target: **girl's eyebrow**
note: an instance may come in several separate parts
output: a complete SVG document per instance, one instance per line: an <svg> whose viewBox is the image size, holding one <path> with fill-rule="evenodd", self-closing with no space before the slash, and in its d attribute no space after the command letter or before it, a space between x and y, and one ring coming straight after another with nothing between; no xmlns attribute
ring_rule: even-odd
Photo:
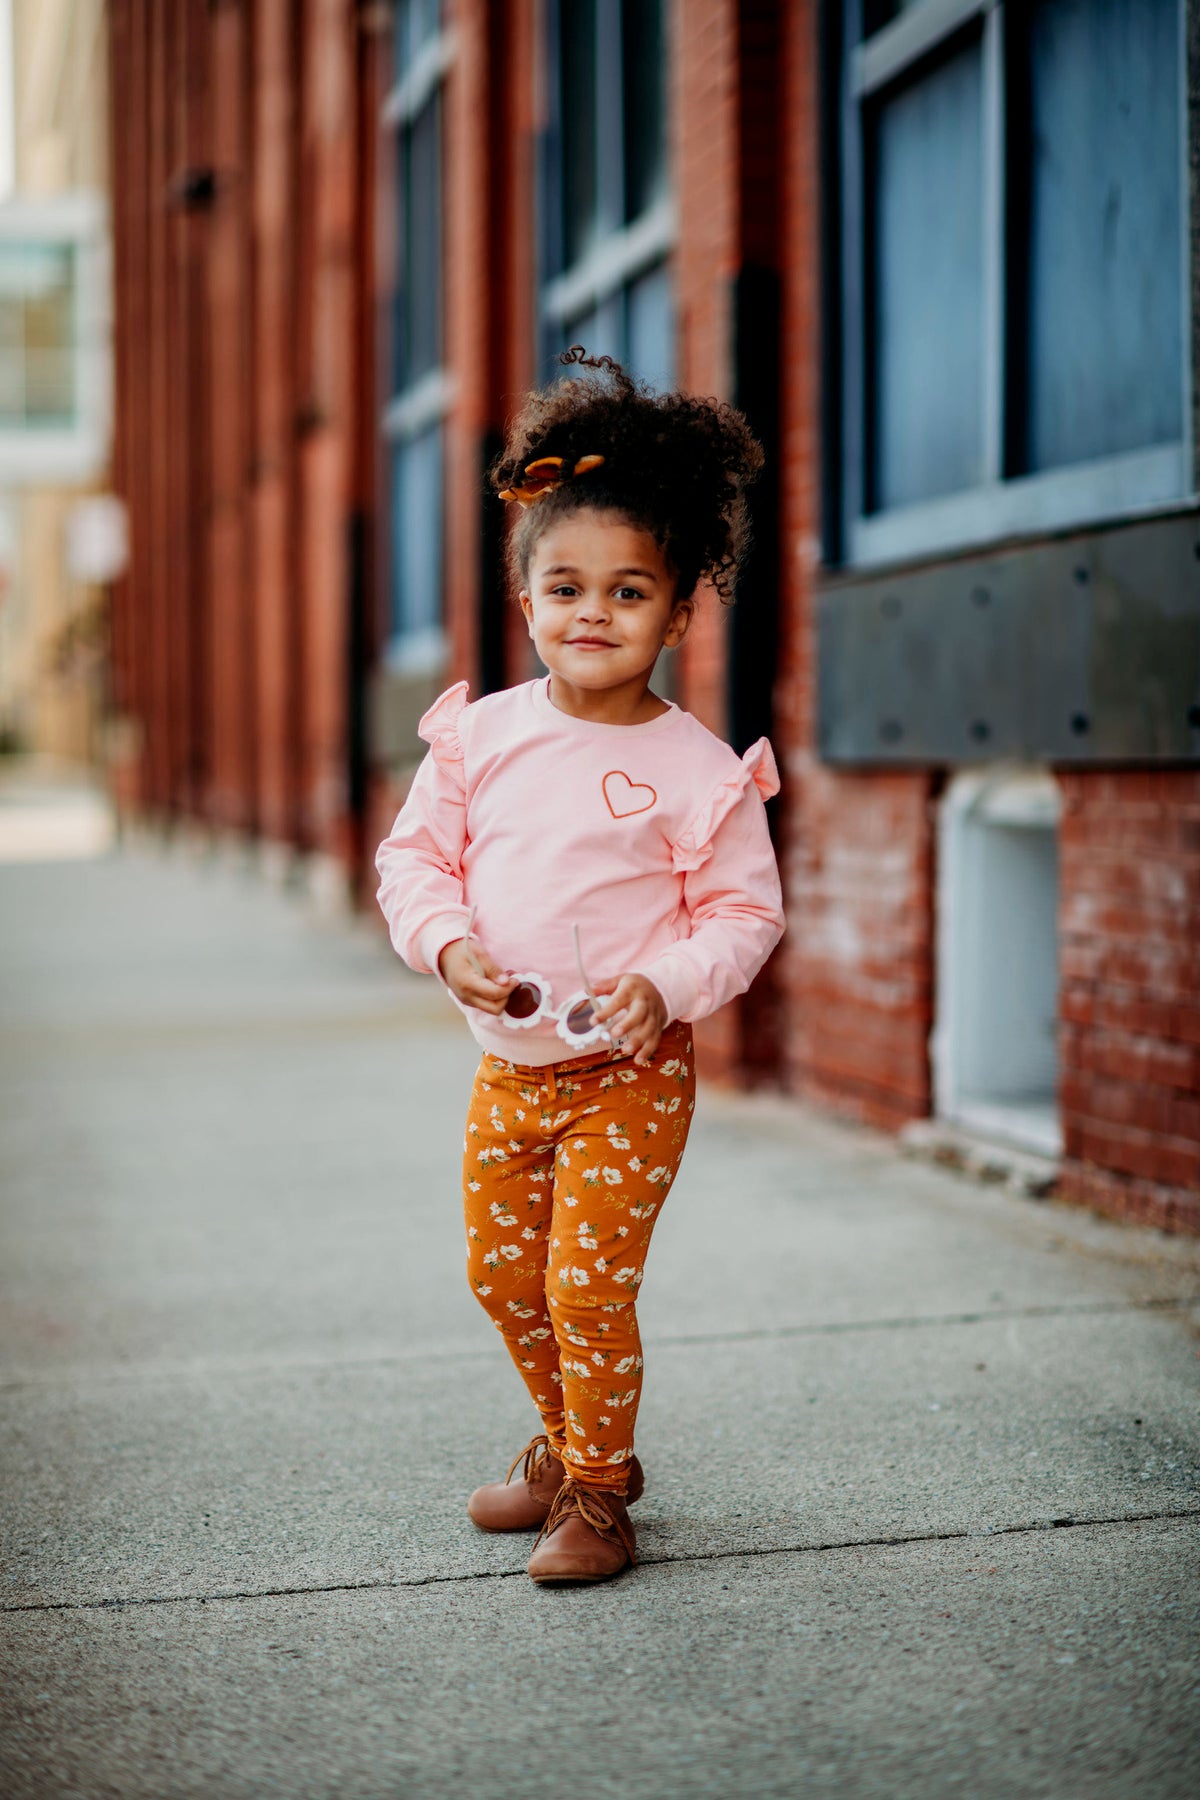
<svg viewBox="0 0 1200 1800"><path fill-rule="evenodd" d="M612 571L613 577L620 576L633 576L653 581L659 579L653 571L637 567L624 567ZM550 566L543 573L545 577L565 574L576 575L580 572L575 566L559 564Z"/></svg>

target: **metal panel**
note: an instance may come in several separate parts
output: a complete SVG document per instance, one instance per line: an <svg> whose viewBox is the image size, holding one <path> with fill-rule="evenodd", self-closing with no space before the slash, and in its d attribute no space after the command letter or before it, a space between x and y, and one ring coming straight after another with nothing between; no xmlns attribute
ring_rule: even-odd
<svg viewBox="0 0 1200 1800"><path fill-rule="evenodd" d="M1200 761L1200 515L1191 513L899 573L831 581L819 595L818 747L823 758L835 763L907 765L974 763L1005 758L1063 763Z"/></svg>

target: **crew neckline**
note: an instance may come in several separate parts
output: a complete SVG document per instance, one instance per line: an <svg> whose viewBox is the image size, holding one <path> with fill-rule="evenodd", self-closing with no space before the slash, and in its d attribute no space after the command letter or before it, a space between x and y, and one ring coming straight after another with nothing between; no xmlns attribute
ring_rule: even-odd
<svg viewBox="0 0 1200 1800"><path fill-rule="evenodd" d="M530 695L536 710L568 730L572 729L594 734L642 735L656 732L668 726L681 716L681 710L673 701L664 701L667 711L650 720L628 725L582 719L567 713L555 706L549 695L549 675L535 679L530 683Z"/></svg>

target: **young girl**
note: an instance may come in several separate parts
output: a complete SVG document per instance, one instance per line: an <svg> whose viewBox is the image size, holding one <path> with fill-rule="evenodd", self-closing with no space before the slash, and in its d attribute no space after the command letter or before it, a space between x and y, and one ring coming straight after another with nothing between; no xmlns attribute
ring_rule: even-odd
<svg viewBox="0 0 1200 1800"><path fill-rule="evenodd" d="M468 1112L463 1171L470 1282L524 1379L543 1424L503 1481L479 1488L467 1501L471 1519L484 1530L540 1530L527 1568L536 1582L604 1580L636 1561L628 1507L644 1486L632 1443L643 1369L635 1302L654 1223L682 1159L695 1099L691 1025L746 989L783 932L780 886L762 802L779 788L769 743L763 738L741 759L690 715L656 696L649 685L659 653L684 639L702 577L728 600L746 537L743 492L762 460L742 415L710 399L644 392L610 358L589 359L577 345L561 359L595 371L530 396L491 475L500 498L518 506L510 564L529 631L547 676L468 704L465 682L442 694L418 727L430 749L378 859L381 904L397 951L415 971L438 972L484 1050Z"/></svg>

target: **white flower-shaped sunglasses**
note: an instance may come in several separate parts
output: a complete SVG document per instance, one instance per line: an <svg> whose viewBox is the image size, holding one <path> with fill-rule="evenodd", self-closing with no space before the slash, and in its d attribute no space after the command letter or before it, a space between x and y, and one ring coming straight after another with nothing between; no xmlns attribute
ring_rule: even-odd
<svg viewBox="0 0 1200 1800"><path fill-rule="evenodd" d="M555 1008L550 984L544 976L530 971L515 973L516 985L511 992L500 1018L505 1025L514 1030L528 1029L553 1018L557 1033L571 1049L583 1049L600 1042L613 1044L613 1037L595 1016L600 1004L583 963L578 925L571 927L576 964L583 987ZM471 907L468 916L465 936L466 952L477 973L487 980L484 968L469 947L477 908Z"/></svg>

